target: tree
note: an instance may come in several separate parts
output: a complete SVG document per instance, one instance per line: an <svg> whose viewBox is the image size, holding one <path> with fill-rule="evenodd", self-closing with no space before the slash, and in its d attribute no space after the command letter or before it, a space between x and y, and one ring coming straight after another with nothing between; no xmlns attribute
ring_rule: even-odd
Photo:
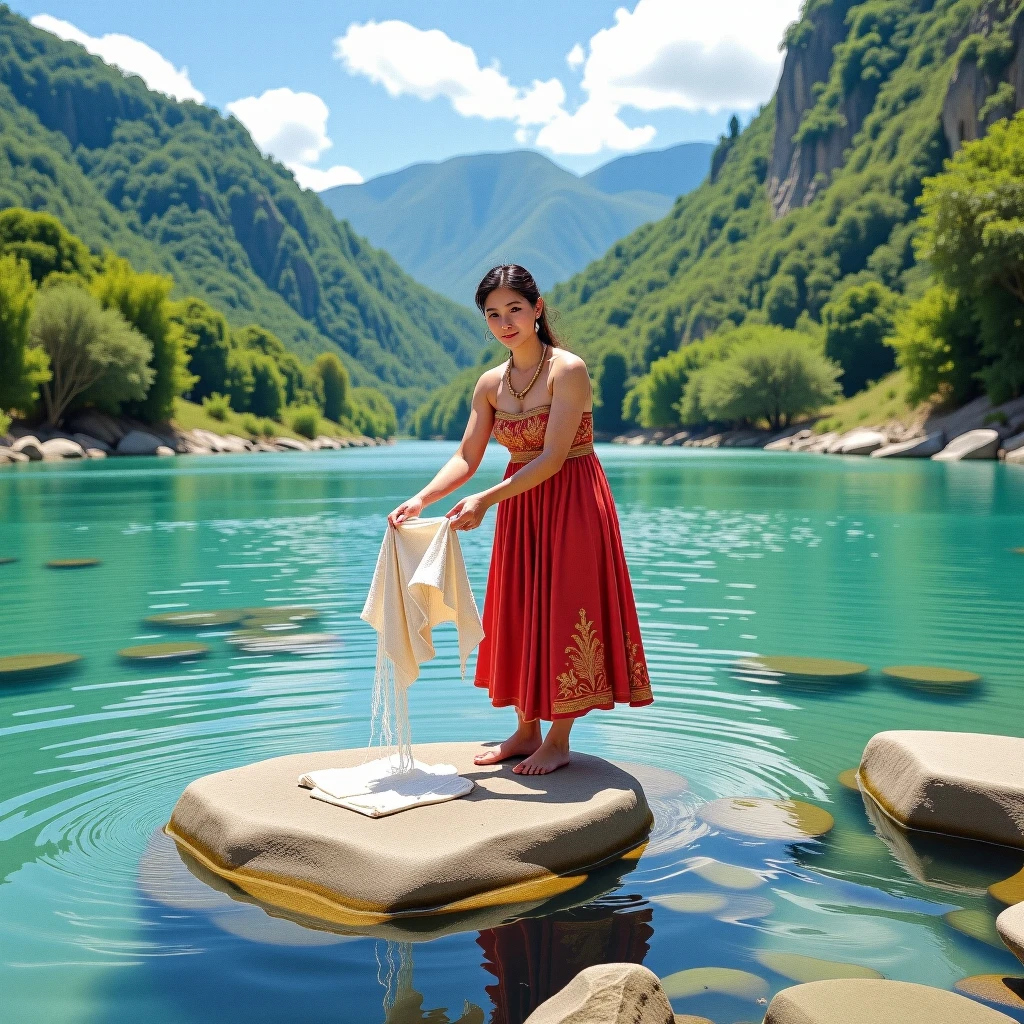
<svg viewBox="0 0 1024 1024"><path fill-rule="evenodd" d="M916 245L919 258L930 261L937 282L970 303L979 331L974 348L978 355L976 372L994 401L1003 401L1024 392L1024 111L1013 118L995 123L984 138L965 144L937 176L924 179L920 204L923 210L922 229ZM960 352L960 363L972 361ZM940 340L949 345L950 337Z"/></svg>
<svg viewBox="0 0 1024 1024"><path fill-rule="evenodd" d="M836 398L841 393L837 380L842 368L818 352L811 341L799 333L771 327L748 328L751 333L742 343L735 344L726 356L691 375L680 403L680 414L688 422L709 421L743 423L767 421L773 431L784 427L797 415L813 412Z"/></svg>
<svg viewBox="0 0 1024 1024"><path fill-rule="evenodd" d="M188 352L185 333L181 326L171 319L171 303L167 300L174 283L170 277L136 272L126 259L108 255L103 271L92 283L92 290L105 308L113 308L120 312L124 319L151 342L152 383L146 395L136 401L131 411L146 422L168 421L173 413L174 398L187 392L196 378L188 372Z"/></svg>
<svg viewBox="0 0 1024 1024"><path fill-rule="evenodd" d="M143 401L153 381L154 371L151 366L152 344L128 324L117 310L103 308L95 297L74 284L62 283L43 290L35 300L29 328L31 345L40 347L49 359L51 379L41 386L49 424L58 425L75 402L89 402L114 413L124 401Z"/></svg>
<svg viewBox="0 0 1024 1024"><path fill-rule="evenodd" d="M822 321L825 331L825 355L839 363L843 369L841 383L844 395L850 396L862 390L869 381L876 381L892 370L895 364L895 352L884 341L892 333L899 299L894 292L877 282L870 281L848 287L822 308Z"/></svg>
<svg viewBox="0 0 1024 1024"><path fill-rule="evenodd" d="M96 271L96 259L82 241L66 229L55 216L14 207L0 211L0 255L12 255L28 262L33 280L38 284L54 273L91 280Z"/></svg>
<svg viewBox="0 0 1024 1024"><path fill-rule="evenodd" d="M907 398L912 405L938 396L953 405L962 404L975 396L979 391L978 373L982 359L977 345L978 327L972 304L953 290L936 284L899 317L891 342L896 351L897 364L908 372L909 384Z"/></svg>
<svg viewBox="0 0 1024 1024"><path fill-rule="evenodd" d="M624 400L626 391L625 384L628 369L625 357L620 350L612 350L604 353L600 361L597 379L599 400L594 413L594 424L598 430L614 433L620 432L624 426L622 414Z"/></svg>
<svg viewBox="0 0 1024 1024"><path fill-rule="evenodd" d="M323 395L323 414L327 419L337 422L351 414L351 406L349 400L350 381L348 372L336 354L332 353L323 353L315 359L313 366L313 374L319 379Z"/></svg>
<svg viewBox="0 0 1024 1024"><path fill-rule="evenodd" d="M0 257L0 413L13 408L25 411L31 408L37 397L39 385L49 377L45 352L28 347L29 327L35 287L27 261L11 255Z"/></svg>
<svg viewBox="0 0 1024 1024"><path fill-rule="evenodd" d="M647 375L642 379L634 397L627 395L623 408L625 414L630 404L638 408L640 425L647 428L679 425L680 420L677 404L692 373L723 355L731 342L732 332L727 335L714 335L703 340L686 345L653 362Z"/></svg>
<svg viewBox="0 0 1024 1024"><path fill-rule="evenodd" d="M235 342L244 350L264 354L274 362L283 378L285 386L285 400L287 404L308 404L317 401L316 389L312 387L306 369L296 356L288 350L280 339L270 331L257 325L250 325L235 332Z"/></svg>
<svg viewBox="0 0 1024 1024"><path fill-rule="evenodd" d="M224 317L200 298L190 297L171 305L169 314L172 321L181 327L185 335L185 343L189 353L188 371L197 378L188 393L191 400L198 402L216 392L223 393L228 392L228 364L231 351L229 325Z"/></svg>
<svg viewBox="0 0 1024 1024"><path fill-rule="evenodd" d="M351 392L353 407L352 418L358 430L367 436L380 437L391 437L397 430L397 418L395 410L388 398L375 387L354 387Z"/></svg>
<svg viewBox="0 0 1024 1024"><path fill-rule="evenodd" d="M258 416L279 419L281 411L285 403L285 381L272 358L259 352L251 352L247 354L253 381L253 386L246 410Z"/></svg>

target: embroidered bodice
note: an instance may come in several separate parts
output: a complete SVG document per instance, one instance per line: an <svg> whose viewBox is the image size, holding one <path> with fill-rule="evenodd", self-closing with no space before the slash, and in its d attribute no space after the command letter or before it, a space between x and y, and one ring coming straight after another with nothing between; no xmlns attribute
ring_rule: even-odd
<svg viewBox="0 0 1024 1024"><path fill-rule="evenodd" d="M513 462L526 462L541 454L551 405L544 405L523 413L508 413L496 410L493 435L498 442L508 449ZM583 414L567 458L593 453L593 413L588 411Z"/></svg>

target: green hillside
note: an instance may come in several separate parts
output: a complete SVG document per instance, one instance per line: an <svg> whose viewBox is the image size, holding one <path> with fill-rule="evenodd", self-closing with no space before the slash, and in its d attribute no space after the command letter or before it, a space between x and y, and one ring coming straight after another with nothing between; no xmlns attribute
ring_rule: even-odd
<svg viewBox="0 0 1024 1024"><path fill-rule="evenodd" d="M414 278L460 302L471 304L476 285L487 270L499 263L515 262L529 267L543 289L579 270L640 224L659 218L670 208L672 199L655 191L632 190L611 196L539 154L526 150L455 158L436 164L420 164L356 185L346 185L325 191L320 197L334 212L391 254ZM687 180L679 191L696 183Z"/></svg>
<svg viewBox="0 0 1024 1024"><path fill-rule="evenodd" d="M1021 391L1024 310L1014 284L1022 255L1016 241L1022 216L1020 130L996 132L993 154L966 146L1024 106L1024 5L1015 0L807 0L801 19L787 31L785 64L776 94L746 129L719 141L707 182L677 201L663 220L642 226L547 296L569 346L583 354L598 380L606 353L626 356L631 389L623 405L627 419L648 426L680 424L688 414L679 401L689 375L729 349L697 342L740 324L796 329L809 345L838 361L847 395L890 372L898 354L918 402L935 388L951 402L963 401L984 390L1001 402ZM970 266L947 251L951 231L979 251ZM920 217L925 182L938 172L929 217ZM970 155L970 168L961 161L943 173L948 157ZM977 192L964 201L960 175Z"/></svg>
<svg viewBox="0 0 1024 1024"><path fill-rule="evenodd" d="M667 218L639 229L550 295L572 345L592 360L608 349L624 350L635 378L645 373L654 360L730 324L765 323L789 327L819 323L826 307L852 286L874 280L906 300L917 297L928 281L927 268L917 264L912 242L917 229L922 178L937 173L951 152L1024 103L1013 84L1019 77L1019 5L971 0L867 0L808 0L801 20L788 31L786 63L776 96L740 135L720 142L709 181L677 201Z"/></svg>
<svg viewBox="0 0 1024 1024"><path fill-rule="evenodd" d="M480 345L478 323L469 311L416 283L385 253L375 249L327 210L315 194L301 190L286 169L261 155L240 123L210 108L149 91L138 77L126 77L76 45L41 32L0 4L0 208L19 206L53 213L96 252L108 248L130 259L135 268L172 273L180 293L204 297L237 324L259 322L305 360L322 351L339 351L357 385L377 385L392 399L400 416L473 360Z"/></svg>

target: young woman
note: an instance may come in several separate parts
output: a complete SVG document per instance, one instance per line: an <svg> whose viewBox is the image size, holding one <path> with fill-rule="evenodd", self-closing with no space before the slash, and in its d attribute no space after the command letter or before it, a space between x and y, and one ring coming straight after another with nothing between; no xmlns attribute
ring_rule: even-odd
<svg viewBox="0 0 1024 1024"><path fill-rule="evenodd" d="M512 736L475 758L481 766L513 758L523 759L512 770L520 774L546 774L569 763L569 735L574 720L593 709L611 709L617 701L641 707L653 699L612 492L593 446L592 393L584 360L560 347L550 330L543 299L531 274L519 265L504 265L491 269L477 288L476 301L493 335L511 351L507 363L485 371L475 386L468 424L458 450L423 490L391 512L388 520L395 527L467 482L476 472L492 434L511 454L502 482L461 500L446 514L457 531L477 528L490 505L499 505L483 614L484 639L479 648L474 684L487 689L495 707L515 706L519 722ZM541 719L552 722L545 738L540 731Z"/></svg>

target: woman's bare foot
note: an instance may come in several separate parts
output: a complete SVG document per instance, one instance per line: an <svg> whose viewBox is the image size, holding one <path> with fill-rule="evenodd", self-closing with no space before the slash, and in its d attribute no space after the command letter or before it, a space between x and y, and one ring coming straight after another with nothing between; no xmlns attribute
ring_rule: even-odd
<svg viewBox="0 0 1024 1024"><path fill-rule="evenodd" d="M563 748L546 740L534 753L512 769L514 773L526 775L545 775L569 764L570 758L569 750L567 745Z"/></svg>
<svg viewBox="0 0 1024 1024"><path fill-rule="evenodd" d="M529 723L520 722L520 726L512 736L496 746L474 757L474 764L482 766L493 764L516 757L528 757L536 753L542 745L542 739L539 722Z"/></svg>

